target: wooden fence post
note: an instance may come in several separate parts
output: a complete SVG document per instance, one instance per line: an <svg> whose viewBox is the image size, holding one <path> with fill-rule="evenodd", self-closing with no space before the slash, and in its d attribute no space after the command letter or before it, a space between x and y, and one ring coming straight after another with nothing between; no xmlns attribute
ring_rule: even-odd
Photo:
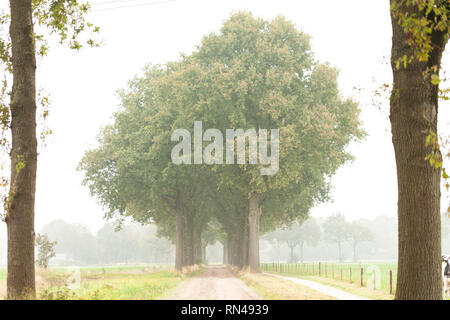
<svg viewBox="0 0 450 320"><path fill-rule="evenodd" d="M374 286L374 290L376 290L376 272L374 269L374 284L373 282Z"/></svg>
<svg viewBox="0 0 450 320"><path fill-rule="evenodd" d="M340 268L341 278L341 282L343 279L343 269L341 264Z"/></svg>
<svg viewBox="0 0 450 320"><path fill-rule="evenodd" d="M320 277L321 273L321 262L319 262L318 267L318 274Z"/></svg>
<svg viewBox="0 0 450 320"><path fill-rule="evenodd" d="M361 287L363 287L363 278L364 270L361 266Z"/></svg>
<svg viewBox="0 0 450 320"><path fill-rule="evenodd" d="M389 277L390 289L390 293L392 296L393 290L393 273L391 269L389 272Z"/></svg>

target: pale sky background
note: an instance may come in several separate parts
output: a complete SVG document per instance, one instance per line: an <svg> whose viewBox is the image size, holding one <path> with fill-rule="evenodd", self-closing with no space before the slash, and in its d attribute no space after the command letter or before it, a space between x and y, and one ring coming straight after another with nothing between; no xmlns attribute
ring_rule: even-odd
<svg viewBox="0 0 450 320"><path fill-rule="evenodd" d="M36 202L36 231L51 220L57 219L86 224L95 232L103 225L103 210L89 194L88 188L81 186L82 174L75 170L86 149L95 145L96 138L102 126L110 122L113 114L119 108L116 90L121 88L148 63L164 63L178 58L181 52L190 53L205 34L219 30L222 23L232 11L249 10L256 16L270 19L281 13L296 24L298 28L312 36L312 46L318 60L329 63L340 70L339 82L342 94L361 102L363 127L370 135L360 143L351 145L350 149L356 158L354 162L341 168L333 179L333 203L324 204L311 210L313 217L321 217L336 212L342 213L350 220L361 218L372 218L380 214L395 215L397 198L396 171L388 117L388 100L382 100L382 105L374 105L372 91L383 83L391 81L391 71L388 62L391 44L391 29L388 0L289 0L266 1L234 0L181 0L150 5L99 11L114 5L94 5L103 2L114 2L106 0L92 1L94 11L90 15L90 20L100 27L104 44L101 48L87 49L77 52L57 46L52 48L49 55L38 65L39 85L48 92L53 103L48 124L54 133L39 156ZM449 119L449 105L441 105L440 120ZM151 0L119 1L119 6L152 2ZM448 51L445 57L444 68L448 70L450 66ZM0 229L0 238L5 238L6 234L4 224ZM354 87L364 88L361 92L353 91ZM449 201L443 195L443 206Z"/></svg>

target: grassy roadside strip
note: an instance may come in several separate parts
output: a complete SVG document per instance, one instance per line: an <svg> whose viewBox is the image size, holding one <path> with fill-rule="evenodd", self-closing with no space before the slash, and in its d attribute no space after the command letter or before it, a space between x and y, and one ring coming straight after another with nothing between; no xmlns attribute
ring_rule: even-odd
<svg viewBox="0 0 450 320"><path fill-rule="evenodd" d="M394 296L380 290L372 290L365 287L361 287L355 283L349 283L337 280L315 276L301 276L297 274L291 274L287 273L282 275L284 276L308 280L316 282L345 291L352 294L371 299L376 300L393 300Z"/></svg>
<svg viewBox="0 0 450 320"><path fill-rule="evenodd" d="M280 279L265 275L245 272L240 272L232 269L233 274L243 281L246 285L253 289L259 296L266 300L335 300L335 298L328 296L317 291L294 283L287 280Z"/></svg>
<svg viewBox="0 0 450 320"><path fill-rule="evenodd" d="M204 268L200 266L187 270L183 273L172 270L162 270L154 271L144 270L142 267L138 266L134 268L129 267L125 268L83 268L81 271L81 283L78 289L71 290L67 287L66 282L69 276L66 270L62 268L50 269L46 271L40 269L37 273L37 291L38 299L45 300L149 300L160 299L182 282L203 272ZM0 286L1 300L6 294L6 281L1 281ZM3 282L5 285L3 289Z"/></svg>

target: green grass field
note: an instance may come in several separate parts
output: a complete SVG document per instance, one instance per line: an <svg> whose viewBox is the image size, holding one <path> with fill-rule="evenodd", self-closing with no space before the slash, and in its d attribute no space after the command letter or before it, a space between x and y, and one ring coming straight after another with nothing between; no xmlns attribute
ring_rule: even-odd
<svg viewBox="0 0 450 320"><path fill-rule="evenodd" d="M41 299L56 299L97 300L151 300L160 298L171 289L177 285L183 280L183 276L178 273L170 271L159 271L157 272L137 274L131 273L89 273L89 277L82 276L81 287L73 291L68 290L62 285L58 285L47 288L40 288L37 296ZM53 279L58 278L53 275Z"/></svg>
<svg viewBox="0 0 450 320"><path fill-rule="evenodd" d="M201 270L187 276L163 266L115 266L113 267L86 267L80 268L80 277L79 288L68 289L67 285L67 281L70 275L67 268L52 268L46 271L38 270L36 275L37 283L37 291L38 299L53 300L72 300L70 299L82 300L150 300L163 298L174 288L185 279L202 271ZM0 269L0 290L6 288L6 269ZM1 298L4 298L5 292L0 292Z"/></svg>
<svg viewBox="0 0 450 320"><path fill-rule="evenodd" d="M351 283L361 287L361 268L362 272L363 287L373 289L375 284L375 291L380 291L389 295L390 289L390 271L392 271L392 291L395 295L397 268L396 262L374 262L352 263L320 263L320 275L319 272L319 263L315 262L310 262L299 264L288 264L266 263L261 266L263 271L283 274L306 278L312 277L325 280L336 280L332 283L338 283L340 282Z"/></svg>

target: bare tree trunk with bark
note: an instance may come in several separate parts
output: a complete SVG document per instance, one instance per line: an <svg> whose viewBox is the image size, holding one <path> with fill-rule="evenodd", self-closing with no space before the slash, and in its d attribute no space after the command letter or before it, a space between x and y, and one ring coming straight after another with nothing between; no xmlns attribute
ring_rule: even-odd
<svg viewBox="0 0 450 320"><path fill-rule="evenodd" d="M228 239L225 239L223 243L223 264L227 264L229 263L228 254Z"/></svg>
<svg viewBox="0 0 450 320"><path fill-rule="evenodd" d="M390 117L397 169L398 191L398 220L399 242L398 271L396 299L442 299L440 201L440 170L433 167L424 159L431 151L430 147L426 147L426 137L430 129L437 134L438 92L438 87L432 84L429 72L432 66L440 67L444 43L443 34L433 32L432 37L434 47L428 62L421 62L415 59L405 67L397 68L397 60L405 56L410 57L415 55L414 49L408 42L412 35L406 33L393 15L392 20L393 33L392 44L392 65L394 84L391 99ZM399 8L404 14L423 16L416 6L408 6L404 4Z"/></svg>
<svg viewBox="0 0 450 320"><path fill-rule="evenodd" d="M177 271L181 271L184 265L184 229L185 227L184 218L181 212L177 210L176 215L176 245L175 264L175 268Z"/></svg>
<svg viewBox="0 0 450 320"><path fill-rule="evenodd" d="M243 269L247 268L249 266L248 259L249 240L248 225L248 219L247 212L244 212L244 213L241 218L240 235L239 243L240 247L239 248L240 250L239 267Z"/></svg>
<svg viewBox="0 0 450 320"><path fill-rule="evenodd" d="M203 253L202 234L200 228L196 227L194 229L194 262L195 264L199 264L203 263Z"/></svg>
<svg viewBox="0 0 450 320"><path fill-rule="evenodd" d="M190 266L195 264L195 259L194 255L195 251L194 238L194 219L192 215L188 214L184 215L185 221L184 245L185 253L184 251L185 261L185 266Z"/></svg>
<svg viewBox="0 0 450 320"><path fill-rule="evenodd" d="M34 216L35 194L37 158L36 121L36 98L35 81L36 65L34 35L32 19L32 0L10 0L11 16L10 34L12 45L13 84L11 99L11 132L12 136L10 193L7 206L8 256L7 294L9 299L31 298L35 296L34 234Z"/></svg>
<svg viewBox="0 0 450 320"><path fill-rule="evenodd" d="M259 224L261 213L261 209L259 206L259 199L257 194L253 194L249 200L249 214L248 218L249 226L249 234L248 236L249 240L248 261L251 272L260 272L259 251Z"/></svg>

